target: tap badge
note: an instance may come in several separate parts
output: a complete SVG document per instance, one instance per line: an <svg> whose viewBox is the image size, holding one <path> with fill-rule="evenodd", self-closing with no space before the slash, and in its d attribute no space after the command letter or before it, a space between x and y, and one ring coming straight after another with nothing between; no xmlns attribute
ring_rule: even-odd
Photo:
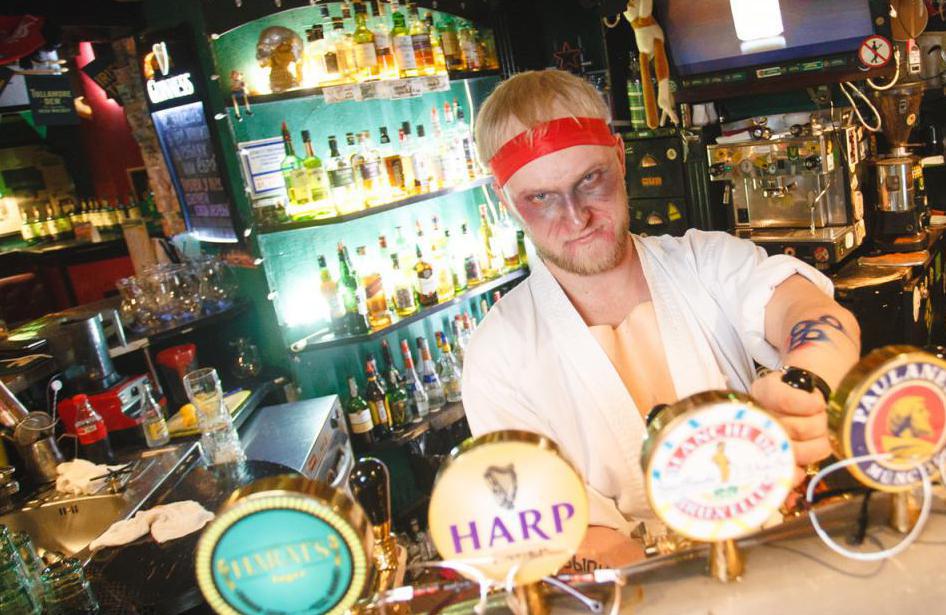
<svg viewBox="0 0 946 615"><path fill-rule="evenodd" d="M257 482L231 496L230 502L202 534L196 550L196 570L199 588L215 612L228 615L259 613L310 615L342 615L359 599L366 581L370 532L363 514L347 497L323 485L298 477L275 477Z"/></svg>
<svg viewBox="0 0 946 615"><path fill-rule="evenodd" d="M931 479L938 475L938 468L946 458L946 362L916 350L901 349L882 349L866 357L839 386L842 401L833 401L831 410L832 422L840 442L840 453L847 457L892 454L889 459L863 461L848 468L863 484L875 489L893 492L907 490L919 485L922 479L918 465L923 465Z"/></svg>
<svg viewBox="0 0 946 615"><path fill-rule="evenodd" d="M715 541L737 538L759 529L779 508L791 489L795 464L789 438L778 422L743 394L711 392L693 396L665 409L651 427L642 457L647 492L653 509L663 522L677 533L694 540Z"/></svg>
<svg viewBox="0 0 946 615"><path fill-rule="evenodd" d="M476 580L468 568L473 567L494 583L504 583L509 574L513 574L516 585L531 583L557 572L573 555L582 541L587 526L588 506L582 478L560 454L552 442L536 434L509 431L487 434L454 452L454 456L443 466L433 489L428 514L431 536L444 561L457 564L458 571Z"/></svg>

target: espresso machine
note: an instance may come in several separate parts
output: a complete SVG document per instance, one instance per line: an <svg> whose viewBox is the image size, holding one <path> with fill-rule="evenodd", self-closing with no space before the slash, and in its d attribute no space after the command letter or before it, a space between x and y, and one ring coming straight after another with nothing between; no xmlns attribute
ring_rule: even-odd
<svg viewBox="0 0 946 615"><path fill-rule="evenodd" d="M857 171L862 159L862 146L856 129L848 127L840 128L844 121L834 122L814 114L804 125L794 124L784 131L752 130L741 140L708 146L710 176L712 180L728 182L727 196L732 206L736 235L751 240L771 254L786 254L797 257L821 269L828 269L840 262L863 243L867 231L863 218L863 202L858 191Z"/></svg>
<svg viewBox="0 0 946 615"><path fill-rule="evenodd" d="M924 227L924 214L917 205L915 194L917 181L922 179L922 169L919 163L919 157L911 152L909 140L911 132L918 123L924 88L923 82L903 83L888 90L874 92L874 99L882 120L882 131L887 143L887 151L875 160L877 196L875 218L872 228L872 239L880 252L893 253L913 252L925 249L927 245L928 235Z"/></svg>

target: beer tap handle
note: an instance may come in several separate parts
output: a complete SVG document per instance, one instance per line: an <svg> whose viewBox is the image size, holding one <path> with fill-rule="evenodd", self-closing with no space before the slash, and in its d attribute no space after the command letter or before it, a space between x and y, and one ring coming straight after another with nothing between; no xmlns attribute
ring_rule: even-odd
<svg viewBox="0 0 946 615"><path fill-rule="evenodd" d="M391 516L390 481L389 472L385 464L376 458L364 457L355 463L349 479L350 487L355 498L364 510L375 529L377 537L385 537L391 532Z"/></svg>

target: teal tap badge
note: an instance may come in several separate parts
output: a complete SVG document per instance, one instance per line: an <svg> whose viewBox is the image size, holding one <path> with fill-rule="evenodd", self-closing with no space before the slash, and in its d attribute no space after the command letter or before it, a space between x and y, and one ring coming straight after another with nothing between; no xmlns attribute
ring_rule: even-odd
<svg viewBox="0 0 946 615"><path fill-rule="evenodd" d="M196 555L197 583L211 607L220 614L315 615L344 613L358 600L366 583L368 554L362 540L371 540L363 514L356 504L328 487L299 477L277 477L260 481L234 494L222 513L207 527L199 541Z"/></svg>

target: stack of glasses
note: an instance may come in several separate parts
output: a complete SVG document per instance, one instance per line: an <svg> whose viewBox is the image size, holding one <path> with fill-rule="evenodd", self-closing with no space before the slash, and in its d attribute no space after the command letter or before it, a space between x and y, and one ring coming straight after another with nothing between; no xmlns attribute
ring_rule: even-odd
<svg viewBox="0 0 946 615"><path fill-rule="evenodd" d="M201 316L218 312L233 306L237 285L232 269L225 263L217 259L203 258L182 264L168 264L149 267L139 276L120 279L117 284L122 300L120 309L124 325L137 333L148 333L185 323Z"/></svg>

